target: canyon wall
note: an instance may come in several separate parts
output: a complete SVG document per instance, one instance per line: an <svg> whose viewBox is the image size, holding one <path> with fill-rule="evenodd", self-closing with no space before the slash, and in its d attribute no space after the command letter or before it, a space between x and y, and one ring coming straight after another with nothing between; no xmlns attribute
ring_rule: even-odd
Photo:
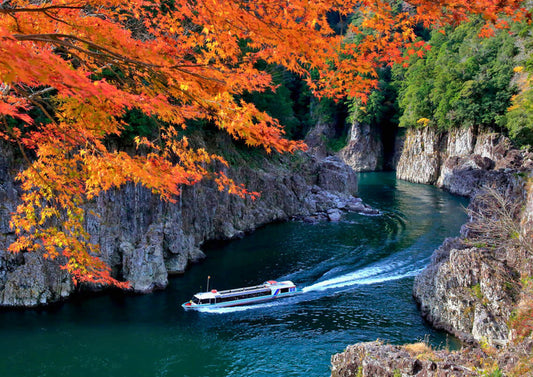
<svg viewBox="0 0 533 377"><path fill-rule="evenodd" d="M355 171L359 172L372 171L378 171L383 170L384 164L384 154L383 145L378 131L367 124L362 124L355 122L350 126L347 144L338 154L341 159Z"/></svg>
<svg viewBox="0 0 533 377"><path fill-rule="evenodd" d="M435 185L456 194L471 197L469 208L470 222L464 225L459 237L447 239L433 254L430 264L415 279L413 295L421 310L421 315L435 327L454 334L469 346L460 352L443 351L438 354L432 350L413 352L407 348L376 343L357 344L332 357L332 376L391 376L395 375L432 376L477 375L476 370L487 370L489 362L495 372L513 373L522 360L529 360L533 347L531 336L519 340L510 325L511 314L521 307L525 307L530 294L523 285L523 277L533 276L533 261L531 236L533 232L533 191L529 182L532 178L532 154L525 151L513 149L509 140L500 134L469 128L443 133L427 128L407 131L397 168L397 177L408 181Z"/></svg>
<svg viewBox="0 0 533 377"><path fill-rule="evenodd" d="M509 177L513 171L520 172L531 170L533 166L532 154L513 149L509 140L501 134L473 127L443 132L439 132L429 127L418 129L409 129L406 133L397 167L397 178L417 183L432 184L458 195L472 197L481 187L493 184L501 187L506 186Z"/></svg>
<svg viewBox="0 0 533 377"><path fill-rule="evenodd" d="M413 294L421 309L422 315L437 328L442 328L466 341L484 341L495 346L505 346L508 341L508 321L519 297L520 277L531 275L530 262L521 246L512 242L512 230L506 230L509 234L502 233L498 227L505 226L505 221L523 225L515 233L530 234L531 198L526 191L526 181L533 167L531 153L513 149L508 139L496 133L481 132L473 127L446 133L439 134L430 129L412 130L407 135L397 172L399 178L422 183L434 184L453 193L471 197L470 211L471 223L464 225L459 238L447 240L433 255L431 263L415 280ZM481 237L473 231L471 224L477 221L485 222L481 229L488 234ZM487 188L492 188L493 194L501 198L500 202L487 201ZM491 227L487 219L500 216ZM483 219L474 218L483 213L489 214Z"/></svg>
<svg viewBox="0 0 533 377"><path fill-rule="evenodd" d="M87 205L86 227L92 237L91 241L100 244L102 258L112 267L113 275L121 279L130 281L133 292L147 292L166 287L169 274L183 273L189 264L205 257L200 247L206 240L220 240L238 237L267 223L295 218L324 219L337 220L344 210L368 210L356 197L357 181L354 172L336 158L330 157L320 160L303 153L295 156L256 156L248 162L242 156L227 173L238 182L244 183L249 190L261 192L261 197L254 201L219 191L213 181L206 181L191 187L184 187L182 194L175 203L164 202L143 187L129 184L120 189L107 191ZM27 307L52 303L65 298L78 290L66 273L58 268L61 260L50 261L35 253L21 253L15 256L6 251L14 236L9 227L10 213L14 211L19 201L19 190L13 178L22 166L9 146L0 145L0 306L20 306ZM231 149L231 143L225 139L215 141ZM94 289L99 287L85 286L81 289Z"/></svg>

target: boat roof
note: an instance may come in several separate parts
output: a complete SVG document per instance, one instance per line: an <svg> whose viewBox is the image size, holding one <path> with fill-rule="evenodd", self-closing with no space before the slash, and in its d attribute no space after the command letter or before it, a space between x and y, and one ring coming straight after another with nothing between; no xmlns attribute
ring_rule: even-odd
<svg viewBox="0 0 533 377"><path fill-rule="evenodd" d="M194 296L199 299L210 299L220 297L226 295L237 295L240 293L250 293L256 291L263 291L283 288L290 287L296 287L291 281L285 281L279 282L271 280L265 282L261 285L232 289L228 290L218 291L214 289L209 292L204 292L196 293Z"/></svg>

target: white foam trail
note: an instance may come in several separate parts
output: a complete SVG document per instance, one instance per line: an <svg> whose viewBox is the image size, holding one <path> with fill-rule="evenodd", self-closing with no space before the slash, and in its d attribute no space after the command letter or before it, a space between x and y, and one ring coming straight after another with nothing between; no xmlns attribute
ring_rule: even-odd
<svg viewBox="0 0 533 377"><path fill-rule="evenodd" d="M398 266L389 266L386 268L376 266L374 267L370 267L334 278L319 282L302 289L303 292L318 291L357 285L368 285L380 283L387 281L403 279L418 274L422 269L413 270L403 273L387 273Z"/></svg>
<svg viewBox="0 0 533 377"><path fill-rule="evenodd" d="M415 270L402 274L393 275L389 276L375 277L377 278L362 279L359 281L355 282L355 284L362 285L368 285L380 283L388 281L397 280L413 276L415 276L420 273L423 269L424 268L420 268L420 269Z"/></svg>

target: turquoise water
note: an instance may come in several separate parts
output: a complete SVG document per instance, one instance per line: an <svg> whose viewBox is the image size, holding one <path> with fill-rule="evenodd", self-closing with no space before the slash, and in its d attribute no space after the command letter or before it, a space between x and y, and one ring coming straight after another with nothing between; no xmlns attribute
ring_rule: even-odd
<svg viewBox="0 0 533 377"><path fill-rule="evenodd" d="M120 293L109 293L73 300L46 310L0 312L0 376L325 376L329 375L330 357L350 344L381 339L391 343L411 342L426 339L435 345L454 344L454 340L432 329L421 319L411 295L413 276L428 263L431 253L447 237L457 235L466 218L462 208L467 201L431 187L396 181L392 173L369 173L360 175L360 197L384 213L380 216L347 215L341 222L312 224L293 222L269 225L241 239L206 250L209 259L190 268L184 276L173 278L167 290L144 296L125 296ZM305 291L300 296L254 306L213 310L209 312L186 312L179 306L205 285L208 274L211 278L210 286L219 290L257 284L270 279L290 279Z"/></svg>

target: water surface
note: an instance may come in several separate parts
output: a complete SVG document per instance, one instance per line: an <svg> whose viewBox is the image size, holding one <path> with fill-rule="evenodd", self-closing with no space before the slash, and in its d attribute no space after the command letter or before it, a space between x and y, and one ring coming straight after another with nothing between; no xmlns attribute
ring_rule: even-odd
<svg viewBox="0 0 533 377"><path fill-rule="evenodd" d="M456 236L466 217L462 208L467 201L434 188L395 180L393 173L369 173L360 175L360 195L365 202L381 210L382 216L347 215L341 222L312 224L293 222L269 225L241 239L206 250L209 259L191 268L184 276L172 279L167 290L144 296L124 296L119 293L76 299L47 310L9 311L0 313L0 376L237 376L329 376L330 357L350 344L378 339L397 344L425 339L437 346L455 342L443 333L431 329L421 318L411 295L414 276L428 263L431 253L447 237ZM271 303L201 312L184 312L179 305L205 286L207 275L211 276L211 287L219 290L258 284L266 280L290 279L305 291L301 295Z"/></svg>

